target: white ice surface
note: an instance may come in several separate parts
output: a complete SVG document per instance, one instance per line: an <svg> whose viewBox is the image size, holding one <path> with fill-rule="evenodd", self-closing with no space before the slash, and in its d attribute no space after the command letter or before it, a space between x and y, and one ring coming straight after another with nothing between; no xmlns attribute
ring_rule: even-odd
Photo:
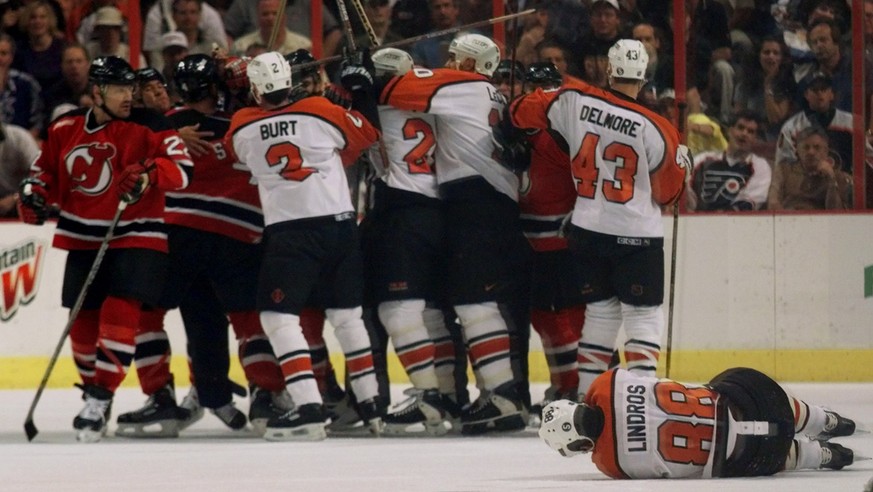
<svg viewBox="0 0 873 492"><path fill-rule="evenodd" d="M313 443L267 443L247 431L229 432L214 416L208 415L175 440L132 440L108 436L98 444L77 444L70 423L82 406L78 390L46 390L36 411L35 422L40 432L32 444L26 441L22 425L34 391L0 390L0 491L207 491L308 491L389 492L542 490L547 491L661 491L860 492L873 475L873 461L863 461L841 471L808 471L785 473L773 477L701 481L695 480L613 481L600 474L586 457L564 458L547 448L532 431L498 437L392 438L335 438ZM873 427L873 384L803 384L787 385L795 395L812 403L823 404L854 418L869 428ZM121 389L115 398L114 413L138 408L144 399L136 389ZM864 456L873 456L873 434L864 434L838 440ZM537 385L534 394L540 396L543 387ZM248 404L243 400L238 405L245 410Z"/></svg>

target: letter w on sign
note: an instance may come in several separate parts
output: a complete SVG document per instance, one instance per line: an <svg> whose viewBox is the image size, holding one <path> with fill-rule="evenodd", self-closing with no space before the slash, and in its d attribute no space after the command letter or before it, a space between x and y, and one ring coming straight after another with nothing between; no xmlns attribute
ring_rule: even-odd
<svg viewBox="0 0 873 492"><path fill-rule="evenodd" d="M16 314L20 306L29 304L35 297L37 292L46 245L39 240L29 239L10 247L4 247L0 252L0 286L2 290L0 298L0 320L7 321Z"/></svg>

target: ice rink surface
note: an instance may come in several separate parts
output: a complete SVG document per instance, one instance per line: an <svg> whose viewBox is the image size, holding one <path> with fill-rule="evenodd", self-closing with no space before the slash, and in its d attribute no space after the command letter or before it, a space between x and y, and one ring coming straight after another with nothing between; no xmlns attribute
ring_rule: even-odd
<svg viewBox="0 0 873 492"><path fill-rule="evenodd" d="M175 440L133 440L113 437L114 420L108 436L98 444L77 444L70 423L82 406L79 390L46 390L34 416L40 432L32 444L26 441L22 425L34 391L0 390L0 491L164 491L314 491L321 492L408 491L592 491L657 492L661 491L860 492L873 476L873 461L863 461L841 471L805 471L780 474L774 477L715 480L614 481L600 474L587 456L564 458L547 448L533 430L493 437L396 438L330 437L325 441L310 443L267 443L248 430L236 432L228 430L210 413ZM786 385L797 397L829 407L873 429L873 384L801 384ZM115 398L113 415L140 407L145 398L135 389L121 389ZM863 434L837 440L862 455L873 456L873 434ZM535 401L542 395L542 384L534 388ZM244 411L248 405L244 399L237 404ZM392 388L399 395L403 387Z"/></svg>

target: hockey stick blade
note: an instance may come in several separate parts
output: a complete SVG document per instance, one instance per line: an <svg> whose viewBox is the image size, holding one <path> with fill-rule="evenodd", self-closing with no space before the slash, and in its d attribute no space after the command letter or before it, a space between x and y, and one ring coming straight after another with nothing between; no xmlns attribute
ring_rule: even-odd
<svg viewBox="0 0 873 492"><path fill-rule="evenodd" d="M28 442L32 441L38 433L38 430L34 423L32 418L28 418L24 424L24 428Z"/></svg>

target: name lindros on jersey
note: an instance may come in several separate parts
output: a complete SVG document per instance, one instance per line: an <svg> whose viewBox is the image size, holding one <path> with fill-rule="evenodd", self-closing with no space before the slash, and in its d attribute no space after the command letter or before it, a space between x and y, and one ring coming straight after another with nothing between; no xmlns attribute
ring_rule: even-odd
<svg viewBox="0 0 873 492"><path fill-rule="evenodd" d="M580 120L589 122L593 124L619 132L634 138L638 137L638 130L641 125L640 123L590 106L583 106L580 113Z"/></svg>
<svg viewBox="0 0 873 492"><path fill-rule="evenodd" d="M628 444L627 449L628 452L645 452L647 448L646 407L646 390L645 386L639 385L631 385L626 388L625 404L626 402L626 417L625 415L627 429L625 438Z"/></svg>
<svg viewBox="0 0 873 492"><path fill-rule="evenodd" d="M296 128L297 120L291 120L289 121L281 121L269 122L259 125L259 130L261 139L264 140L271 138L294 135L296 134Z"/></svg>

